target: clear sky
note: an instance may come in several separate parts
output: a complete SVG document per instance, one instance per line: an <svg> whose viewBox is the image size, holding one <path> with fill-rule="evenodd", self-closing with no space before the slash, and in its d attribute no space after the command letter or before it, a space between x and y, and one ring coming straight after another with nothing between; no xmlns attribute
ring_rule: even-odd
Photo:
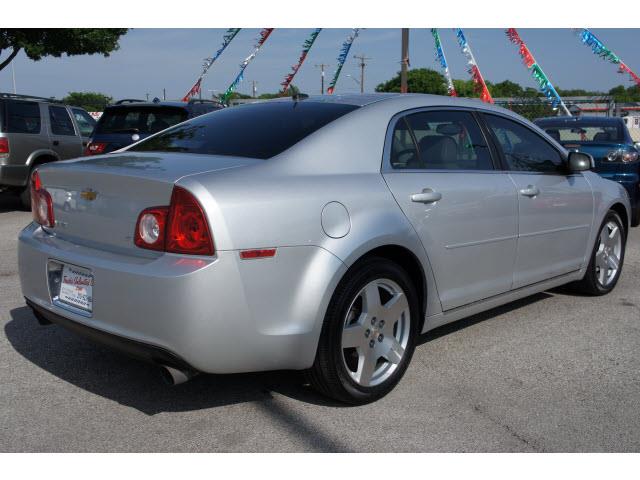
<svg viewBox="0 0 640 480"><path fill-rule="evenodd" d="M143 98L146 93L160 98L165 87L168 99L177 99L184 95L200 72L203 59L210 56L218 49L224 33L223 29L133 29L120 39L121 48L109 57L89 56L46 58L38 62L31 61L22 52L14 61L18 93L62 97L70 91L97 91L119 98ZM616 67L595 56L570 29L519 29L520 35L555 86L563 88L580 88L605 91L619 84L632 85L626 76L616 73ZM335 92L357 92L360 87L349 75L359 78L359 68L353 54L364 54L371 58L366 68L365 91L372 91L377 84L392 77L400 68L400 29L364 29L355 41ZM258 82L258 93L274 92L297 59L303 42L311 29L276 29L245 72L245 79L238 91L250 94L252 79ZM526 86L537 87L521 62L516 48L500 29L464 29L484 77L489 81L497 82L508 79ZM325 29L321 33L294 82L305 93L320 93L320 72L313 64L330 63L326 78L327 84L333 73L341 44L350 33L350 29ZM224 91L238 72L240 62L251 52L259 29L243 29L211 69L204 83L203 96L209 94L208 90ZM640 29L591 29L594 33L632 69L640 75ZM427 67L437 69L432 38L429 29L411 29L410 36L410 59L412 68ZM453 29L439 29L444 48L454 78L468 78ZM0 91L12 92L11 66L0 72Z"/></svg>

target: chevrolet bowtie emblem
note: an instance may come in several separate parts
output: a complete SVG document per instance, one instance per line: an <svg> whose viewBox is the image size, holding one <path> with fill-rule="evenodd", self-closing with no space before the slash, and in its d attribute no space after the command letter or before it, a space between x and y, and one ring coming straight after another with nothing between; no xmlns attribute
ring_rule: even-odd
<svg viewBox="0 0 640 480"><path fill-rule="evenodd" d="M81 198L88 201L92 201L96 199L98 193L97 192L92 190L93 189L89 189L87 190L83 190L80 194Z"/></svg>

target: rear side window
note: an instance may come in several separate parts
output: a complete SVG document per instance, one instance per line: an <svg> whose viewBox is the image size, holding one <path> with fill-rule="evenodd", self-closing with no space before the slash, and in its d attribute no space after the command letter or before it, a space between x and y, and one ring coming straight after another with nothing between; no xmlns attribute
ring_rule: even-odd
<svg viewBox="0 0 640 480"><path fill-rule="evenodd" d="M403 130L407 128L399 122L394 133L391 163L392 167L396 169L484 170L493 170L493 165L488 146L479 126L471 113L462 111L428 111L408 115L405 119L417 143L417 155L411 153L415 147L408 143L408 139Z"/></svg>
<svg viewBox="0 0 640 480"><path fill-rule="evenodd" d="M71 136L75 136L75 130L72 121L66 108L59 106L49 106L49 113L51 133L55 135Z"/></svg>
<svg viewBox="0 0 640 480"><path fill-rule="evenodd" d="M41 131L41 120L39 104L34 102L16 101L5 101L6 109L5 121L3 127L3 131L7 133L16 133L39 134Z"/></svg>
<svg viewBox="0 0 640 480"><path fill-rule="evenodd" d="M528 128L516 122L494 115L484 114L488 125L493 132L502 150L509 169L513 171L527 171L547 173L556 173L560 171L563 163L562 155L540 136Z"/></svg>
<svg viewBox="0 0 640 480"><path fill-rule="evenodd" d="M139 151L176 152L235 156L262 159L268 159L286 150L312 133L340 117L358 108L357 106L332 103L280 101L279 102L259 103L226 108L213 113L190 120L168 131L138 143L129 150Z"/></svg>
<svg viewBox="0 0 640 480"><path fill-rule="evenodd" d="M93 131L96 122L86 111L77 108L73 108L72 110L77 124L83 137L89 137Z"/></svg>
<svg viewBox="0 0 640 480"><path fill-rule="evenodd" d="M539 125L553 138L559 142L610 142L619 143L624 142L624 134L622 129L623 125L618 125L610 123L593 123L581 122L574 125L558 124L558 125L546 123Z"/></svg>
<svg viewBox="0 0 640 480"><path fill-rule="evenodd" d="M99 121L96 127L96 134L109 134L128 133L153 134L182 122L187 118L187 112L184 108L174 107L129 106L125 107L114 107L106 109Z"/></svg>

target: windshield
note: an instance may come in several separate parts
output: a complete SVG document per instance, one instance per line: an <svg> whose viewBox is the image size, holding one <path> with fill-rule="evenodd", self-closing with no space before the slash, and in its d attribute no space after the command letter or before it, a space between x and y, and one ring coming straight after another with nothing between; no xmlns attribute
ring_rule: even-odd
<svg viewBox="0 0 640 480"><path fill-rule="evenodd" d="M601 142L620 143L624 141L621 125L609 122L594 122L590 123L586 122L582 122L573 125L545 123L540 123L540 127L553 138L557 141L562 143L569 142Z"/></svg>
<svg viewBox="0 0 640 480"><path fill-rule="evenodd" d="M187 119L187 110L177 107L130 106L124 107L112 107L105 110L96 127L95 134L102 134L127 133L149 134L153 134L182 122Z"/></svg>
<svg viewBox="0 0 640 480"><path fill-rule="evenodd" d="M187 153L235 156L262 159L268 159L284 151L319 129L340 117L358 108L357 106L333 103L295 101L287 102L279 102L257 103L228 108L194 119L135 145L130 151L182 152Z"/></svg>

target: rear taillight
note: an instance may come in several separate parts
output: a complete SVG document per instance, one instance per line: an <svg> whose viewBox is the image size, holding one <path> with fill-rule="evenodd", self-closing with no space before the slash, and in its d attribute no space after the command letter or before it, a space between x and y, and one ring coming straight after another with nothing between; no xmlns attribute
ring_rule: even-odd
<svg viewBox="0 0 640 480"><path fill-rule="evenodd" d="M137 221L134 242L138 247L142 248L183 254L202 255L214 255L214 246L208 223L202 207L190 192L176 185L173 190L169 207L155 207L144 210L139 216Z"/></svg>
<svg viewBox="0 0 640 480"><path fill-rule="evenodd" d="M30 184L31 204L33 219L35 222L43 226L53 228L55 223L52 198L48 191L42 187L42 185L38 171L36 169L32 175Z"/></svg>
<svg viewBox="0 0 640 480"><path fill-rule="evenodd" d="M0 138L0 157L4 157L8 156L9 152L9 143L7 138Z"/></svg>
<svg viewBox="0 0 640 480"><path fill-rule="evenodd" d="M87 146L84 153L86 155L95 155L100 154L104 152L107 146L107 143L101 142L90 142Z"/></svg>

